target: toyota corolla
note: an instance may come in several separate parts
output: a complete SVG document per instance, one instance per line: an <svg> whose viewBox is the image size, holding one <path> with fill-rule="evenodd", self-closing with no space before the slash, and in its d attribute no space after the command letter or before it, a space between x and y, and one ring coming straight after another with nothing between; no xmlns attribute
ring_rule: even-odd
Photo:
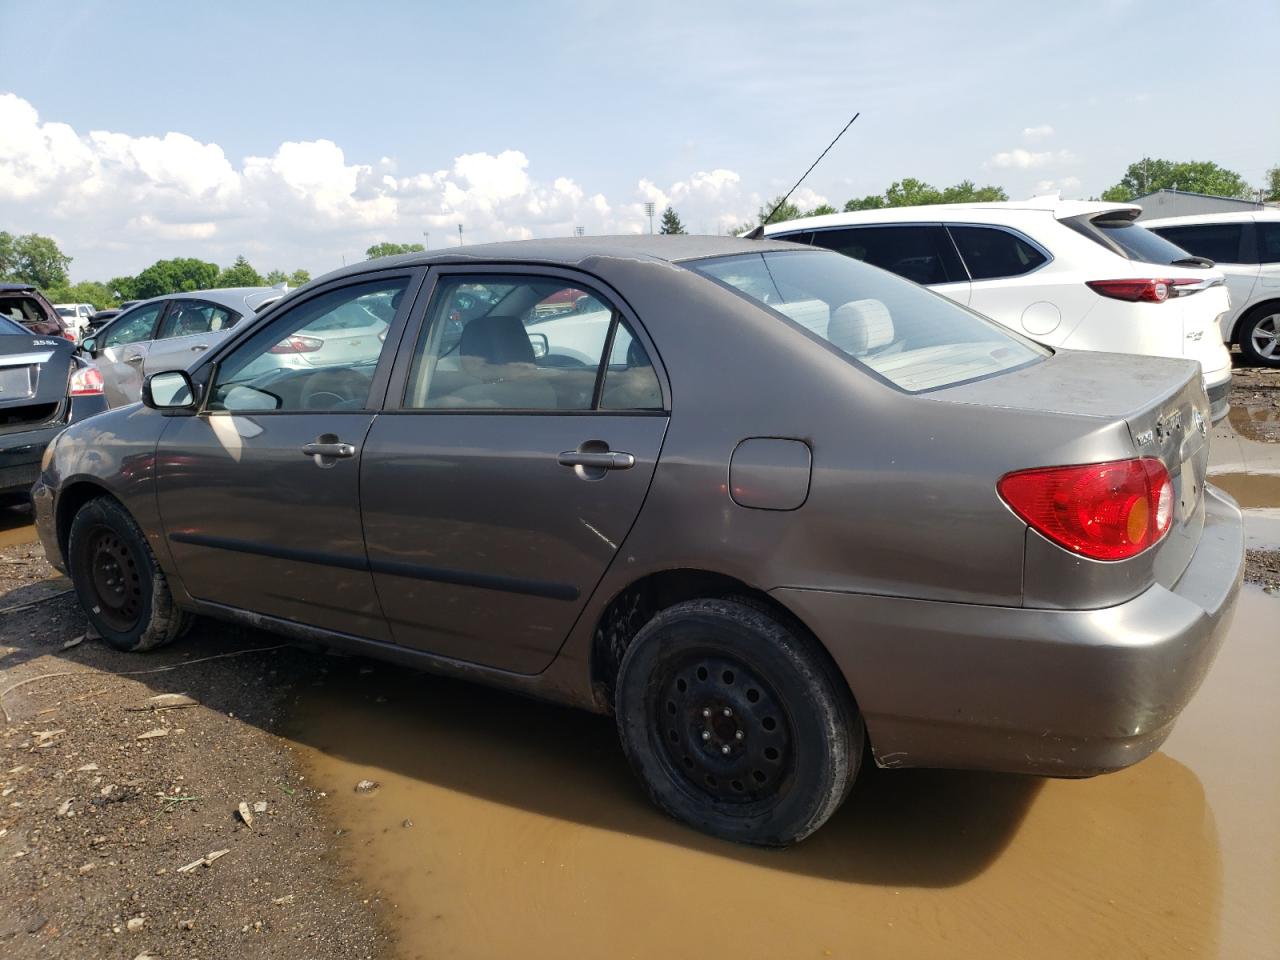
<svg viewBox="0 0 1280 960"><path fill-rule="evenodd" d="M315 281L239 327L190 370L152 374L138 403L71 426L56 439L33 495L46 552L69 572L90 621L110 644L142 652L178 638L193 615L207 615L616 715L622 746L649 795L666 812L718 837L764 845L790 844L817 829L844 800L865 757L882 767L961 767L1078 777L1124 768L1156 750L1209 669L1234 604L1244 556L1240 511L1206 480L1208 402L1195 361L1050 350L903 279L837 254L766 240L673 236L529 241L370 261ZM284 367L264 360L302 330L341 331L376 307L390 319L380 337L354 331L342 364Z"/></svg>

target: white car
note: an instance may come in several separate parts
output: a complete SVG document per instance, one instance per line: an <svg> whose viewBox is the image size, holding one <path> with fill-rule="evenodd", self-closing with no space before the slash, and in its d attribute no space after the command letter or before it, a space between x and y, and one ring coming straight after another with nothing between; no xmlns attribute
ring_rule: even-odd
<svg viewBox="0 0 1280 960"><path fill-rule="evenodd" d="M97 311L93 304L79 303L74 304L54 304L55 309L68 328L74 331L78 337L83 335L88 325L90 317Z"/></svg>
<svg viewBox="0 0 1280 960"><path fill-rule="evenodd" d="M766 226L768 237L832 249L911 279L1038 342L1051 347L1197 359L1200 363L1214 421L1226 414L1231 383L1231 358L1219 335L1220 320L1231 308L1224 276L1210 262L1197 258L1134 222L1141 211L1137 206L1040 197L1027 201L889 208L805 218Z"/></svg>
<svg viewBox="0 0 1280 960"><path fill-rule="evenodd" d="M1225 274L1233 309L1223 318L1222 337L1228 345L1238 343L1244 356L1253 363L1280 368L1280 209L1263 209L1255 211L1142 220L1142 225L1195 255L1209 259Z"/></svg>

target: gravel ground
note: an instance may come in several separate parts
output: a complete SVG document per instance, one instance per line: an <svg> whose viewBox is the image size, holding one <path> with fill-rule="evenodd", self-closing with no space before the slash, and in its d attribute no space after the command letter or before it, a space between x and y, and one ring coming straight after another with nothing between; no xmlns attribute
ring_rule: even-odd
<svg viewBox="0 0 1280 960"><path fill-rule="evenodd" d="M319 680L336 660L290 648L250 653L279 640L219 626L198 628L177 644L151 655L125 655L92 638L63 649L85 633L86 623L70 594L34 544L0 549L0 685L5 711L0 758L0 957L135 958L358 958L387 956L394 949L380 919L381 899L352 880L335 852L335 832L316 807L320 796L302 779L288 744L272 732L291 688ZM186 694L196 705L156 711L150 697ZM179 668L130 678L121 673L169 666ZM73 674L12 687L30 677L65 672ZM241 801L249 805L252 829L236 813ZM197 659L230 653L235 655L196 664Z"/></svg>
<svg viewBox="0 0 1280 960"><path fill-rule="evenodd" d="M1232 410L1231 419L1238 432L1254 440L1265 442L1280 442L1280 369L1237 366L1233 373ZM1249 581L1280 590L1280 551L1251 550L1247 552L1245 577Z"/></svg>

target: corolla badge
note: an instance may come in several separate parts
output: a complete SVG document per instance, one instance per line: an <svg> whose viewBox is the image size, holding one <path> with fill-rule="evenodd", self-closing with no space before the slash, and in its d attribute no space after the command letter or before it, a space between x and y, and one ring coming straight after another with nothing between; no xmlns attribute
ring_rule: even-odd
<svg viewBox="0 0 1280 960"><path fill-rule="evenodd" d="M1155 438L1162 442L1166 439L1183 430L1181 411L1176 411L1157 420L1155 427Z"/></svg>

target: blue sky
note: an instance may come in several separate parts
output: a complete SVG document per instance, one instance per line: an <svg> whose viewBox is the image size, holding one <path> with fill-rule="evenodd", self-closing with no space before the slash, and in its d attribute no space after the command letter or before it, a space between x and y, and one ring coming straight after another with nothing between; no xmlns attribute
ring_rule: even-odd
<svg viewBox="0 0 1280 960"><path fill-rule="evenodd" d="M456 222L464 222L467 241L646 229L643 201L672 202L693 231L724 230L791 183L855 110L863 116L805 185L804 203L878 192L895 179L914 175L940 185L967 179L1000 184L1015 198L1048 189L1087 198L1115 182L1129 162L1146 155L1218 161L1259 184L1266 168L1280 163L1280 111L1272 60L1253 39L1280 34L1280 4L1266 0L1215 8L1186 2L974 3L709 2L587 3L143 3L0 0L0 33L39 54L7 57L0 67L0 230L50 232L72 256L75 280L134 272L161 256L199 256L225 263L243 251L258 267L328 269L380 239L457 242Z"/></svg>

